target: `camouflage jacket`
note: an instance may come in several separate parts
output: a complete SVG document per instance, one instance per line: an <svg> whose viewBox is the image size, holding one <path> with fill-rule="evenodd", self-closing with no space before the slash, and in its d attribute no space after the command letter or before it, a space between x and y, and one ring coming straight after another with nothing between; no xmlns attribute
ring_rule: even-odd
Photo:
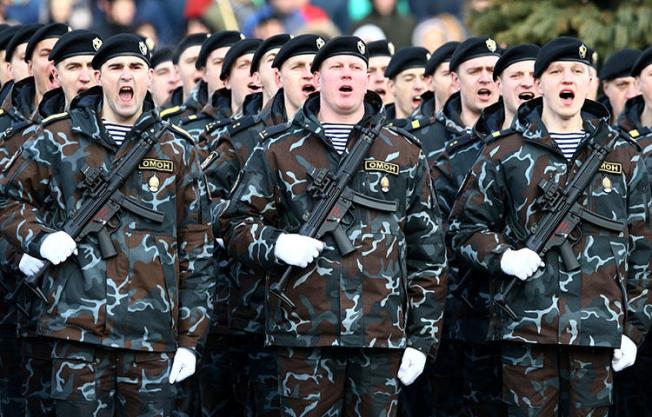
<svg viewBox="0 0 652 417"><path fill-rule="evenodd" d="M640 117L643 112L645 105L642 95L627 100L623 112L617 120L616 124L618 129L628 134L634 141L638 143L641 148L650 179L652 182L652 126L646 127L641 125Z"/></svg>
<svg viewBox="0 0 652 417"><path fill-rule="evenodd" d="M82 200L83 169L100 168L109 171L112 164L124 157L132 147L136 136L145 130L160 132L157 142L137 169L121 186L120 191L164 215L163 223L157 224L125 210L121 211L112 226L111 239L118 254L106 260L101 259L96 238L92 235L78 243L78 254L57 267L52 267L42 283L49 300L47 311L40 319L38 331L41 335L113 347L152 351L173 351L179 346L194 348L208 328L211 287L213 241L208 209L209 203L196 151L188 138L174 127L161 121L149 99L144 112L119 148L107 133L98 116L102 95L101 88L96 87L75 98L69 112L45 122L42 131L22 148L22 152L0 179L0 233L23 251L39 258L41 242L48 233L60 229L71 213L80 208ZM40 214L39 207L52 207L46 219Z"/></svg>
<svg viewBox="0 0 652 417"><path fill-rule="evenodd" d="M212 209L214 227L218 222L221 211L226 205L239 173L255 146L263 139L260 134L264 129L287 121L284 103L283 90L279 90L258 115L245 115L228 126L223 134L211 137L212 143L210 147L211 152L202 165L205 171L209 185L210 194L214 204ZM222 319L229 328L237 331L264 334L265 270L252 268L234 259L229 259L224 272L227 281L218 283L215 312L225 310L221 318L217 313L216 323ZM222 232L214 229L214 235L219 236ZM252 109L248 108L246 114L250 114Z"/></svg>
<svg viewBox="0 0 652 417"><path fill-rule="evenodd" d="M438 154L443 151L447 143L471 130L465 129L460 119L461 105L459 92L452 95L445 104L441 112L434 114L434 95L430 93L423 94L423 101L420 107L411 118L409 125L406 129L418 138L421 142L428 161L434 161Z"/></svg>
<svg viewBox="0 0 652 417"><path fill-rule="evenodd" d="M639 344L650 326L649 274L652 251L650 229L650 190L648 176L638 147L624 136L620 136L615 147L606 157L605 163L581 198L580 204L599 215L627 223L626 230L618 234L581 220L573 250L581 267L578 271L567 271L556 249L545 255L545 266L523 283L515 286L507 301L518 317L515 321L496 310L489 329L490 338L533 343L612 347L620 347L622 332ZM572 160L567 161L539 118L543 101L539 98L523 104L517 116L526 128L522 133L515 133L486 143L463 186L453 208L449 228L453 248L459 257L494 276L501 276L500 259L506 248L521 248L529 233L536 229L545 214L538 208L539 184L543 178L564 186L570 175L574 175L590 152L589 144L593 142L605 144L618 133L608 125L606 111L602 105L587 100L582 111L587 136L580 144ZM514 277L503 276L500 280L501 288Z"/></svg>
<svg viewBox="0 0 652 417"><path fill-rule="evenodd" d="M164 105L160 114L163 119L178 125L181 121L186 119L192 115L198 114L207 103L209 100L206 81L200 80L192 91L189 97L181 104L177 104L182 100L183 94L183 87L179 87L173 92L169 102Z"/></svg>
<svg viewBox="0 0 652 417"><path fill-rule="evenodd" d="M441 334L446 284L443 234L424 154L415 142L384 127L349 185L354 191L379 199L398 203L396 212L382 212L355 205L347 216L351 216L345 231L357 250L343 258L330 236L323 236L326 247L316 262L307 269L293 269L286 295L296 303L296 310L288 311L271 295L266 298L266 342L271 345L292 346L327 346L401 348L411 346L427 353L436 351ZM266 270L272 280L277 279L287 267L274 257L275 242L281 233L297 233L315 203L306 189L312 181L307 174L314 168L335 172L342 159L326 137L317 117L319 110L319 93L313 93L288 125L278 130L256 148L247 162L240 180L221 219L226 245L231 255L255 268ZM359 135L359 126L374 126L379 122L382 105L379 95L369 92L365 101L365 115L351 134L349 150Z"/></svg>
<svg viewBox="0 0 652 417"><path fill-rule="evenodd" d="M447 143L444 151L437 156L431 167L433 182L444 221L444 229L448 230L448 219L459 190L487 139L493 140L514 133L516 129L514 125L506 129L501 129L505 118L503 99L484 109L478 121L472 130ZM445 335L453 339L477 343L483 343L487 337L491 299L490 280L486 273L473 270L468 263L458 261L450 248L450 239L446 239L449 250L449 289L446 305Z"/></svg>
<svg viewBox="0 0 652 417"><path fill-rule="evenodd" d="M16 83L12 83L13 87L8 90L0 110L0 125L4 128L0 133L0 173L3 169L9 163L25 141L36 133L38 125L32 118L34 112L32 110L35 91L33 76ZM0 305L0 324L8 324L15 325L18 320L23 322L23 327L28 327L24 322L28 318L16 316L13 304L17 301L4 299L9 292L13 292L20 273L18 266L22 253L12 246L7 239L1 238L0 243L0 272L3 283L0 295L3 299ZM30 306L23 306L30 310Z"/></svg>

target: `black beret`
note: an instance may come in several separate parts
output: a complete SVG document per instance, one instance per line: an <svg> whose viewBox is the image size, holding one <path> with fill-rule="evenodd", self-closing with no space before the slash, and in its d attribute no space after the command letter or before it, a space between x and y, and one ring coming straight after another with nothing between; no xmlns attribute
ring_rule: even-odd
<svg viewBox="0 0 652 417"><path fill-rule="evenodd" d="M26 48L25 57L25 61L31 60L32 55L37 44L43 40L55 38L59 38L63 35L71 31L70 27L64 24L60 23L53 23L42 27L33 34L30 39Z"/></svg>
<svg viewBox="0 0 652 417"><path fill-rule="evenodd" d="M225 55L220 75L221 80L228 78L232 67L237 59L242 56L250 53L254 53L263 41L259 39L243 39L231 46L231 47Z"/></svg>
<svg viewBox="0 0 652 417"><path fill-rule="evenodd" d="M637 59L641 56L642 50L628 48L616 52L609 57L605 62L600 73L599 78L602 80L612 80L617 78L630 76Z"/></svg>
<svg viewBox="0 0 652 417"><path fill-rule="evenodd" d="M428 50L422 47L406 47L399 50L391 59L384 73L384 76L389 79L393 78L403 71L412 68L425 68L425 65L430 56Z"/></svg>
<svg viewBox="0 0 652 417"><path fill-rule="evenodd" d="M208 38L202 45L196 64L196 68L200 69L206 66L207 60L210 53L217 49L224 47L230 47L242 40L246 37L241 33L237 31L224 31L215 33Z"/></svg>
<svg viewBox="0 0 652 417"><path fill-rule="evenodd" d="M652 63L652 47L648 47L648 48L642 51L636 61L633 65L630 74L635 77L639 76L643 69Z"/></svg>
<svg viewBox="0 0 652 417"><path fill-rule="evenodd" d="M152 54L151 61L151 67L154 68L160 64L168 61L173 62L174 50L170 47L163 47L158 49Z"/></svg>
<svg viewBox="0 0 652 417"><path fill-rule="evenodd" d="M516 45L509 48L503 53L494 66L493 77L494 82L498 76L500 76L505 69L513 64L520 62L529 60L534 61L536 60L540 47L534 44L522 44L520 45Z"/></svg>
<svg viewBox="0 0 652 417"><path fill-rule="evenodd" d="M179 59L185 50L191 47L196 46L200 46L209 38L210 34L206 33L197 33L186 36L182 39L177 46L174 52L173 59L174 64L178 64Z"/></svg>
<svg viewBox="0 0 652 417"><path fill-rule="evenodd" d="M100 69L103 64L114 57L123 56L132 56L140 58L147 63L148 67L150 64L150 57L151 53L145 41L137 35L125 33L121 33L113 36L106 40L97 52L93 59L92 64L94 69Z"/></svg>
<svg viewBox="0 0 652 417"><path fill-rule="evenodd" d="M535 78L540 78L543 73L552 62L559 61L565 61L580 62L592 66L592 51L588 46L578 39L564 36L552 40L546 43L539 51L535 64L534 74Z"/></svg>
<svg viewBox="0 0 652 417"><path fill-rule="evenodd" d="M75 56L86 55L95 55L96 53L102 45L102 41L100 36L93 32L85 30L73 30L62 35L54 46L48 57L55 65L67 58Z"/></svg>
<svg viewBox="0 0 652 417"><path fill-rule="evenodd" d="M363 40L355 36L338 36L327 42L324 46L320 48L315 57L311 66L311 71L313 72L318 71L322 62L328 58L335 56L349 55L361 58L368 65L368 53L367 46Z"/></svg>
<svg viewBox="0 0 652 417"><path fill-rule="evenodd" d="M277 34L279 35L272 36L263 41L259 46L256 51L252 60L251 67L251 75L259 70L260 61L265 54L273 49L280 48L287 42L292 38L290 34Z"/></svg>
<svg viewBox="0 0 652 417"><path fill-rule="evenodd" d="M323 38L317 35L309 34L305 34L294 37L288 41L280 50L272 63L272 67L280 69L283 63L292 57L302 55L316 54L320 48L324 46L326 42Z"/></svg>
<svg viewBox="0 0 652 417"><path fill-rule="evenodd" d="M395 52L395 47L393 43L389 41L385 40L380 40L376 41L370 42L367 45L369 58L380 56L385 56L392 57Z"/></svg>
<svg viewBox="0 0 652 417"><path fill-rule="evenodd" d="M32 35L37 31L45 25L42 24L31 24L27 25L22 25L14 35L8 43L6 48L5 61L10 62L14 52L16 48L20 45L24 43L28 43Z"/></svg>
<svg viewBox="0 0 652 417"><path fill-rule="evenodd" d="M449 41L438 48L433 52L430 58L427 62L425 68L425 75L429 76L434 75L439 65L450 60L454 51L461 43L457 41Z"/></svg>
<svg viewBox="0 0 652 417"><path fill-rule="evenodd" d="M485 56L501 56L502 51L497 44L492 38L485 36L478 37L472 37L466 40L456 47L451 57L449 66L451 71L456 71L460 64L474 58Z"/></svg>
<svg viewBox="0 0 652 417"><path fill-rule="evenodd" d="M13 37L17 32L20 29L21 25L17 25L15 26L11 26L2 30L0 33L0 50L5 50Z"/></svg>

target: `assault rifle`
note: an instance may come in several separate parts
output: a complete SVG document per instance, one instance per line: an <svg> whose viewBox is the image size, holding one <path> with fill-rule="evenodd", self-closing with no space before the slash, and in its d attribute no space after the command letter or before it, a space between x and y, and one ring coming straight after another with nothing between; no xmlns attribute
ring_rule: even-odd
<svg viewBox="0 0 652 417"><path fill-rule="evenodd" d="M72 237L78 244L89 235L94 234L97 238L102 258L107 259L117 255L107 228L114 217L121 209L125 209L135 214L157 223L162 223L164 219L163 214L144 206L134 199L123 194L118 190L124 182L133 172L157 141L164 128L157 132L152 128L141 131L139 140L133 145L129 153L114 164L110 172L103 169L92 169L87 167L83 172L85 178L79 188L84 192L82 204L79 209L73 211L68 221L63 225L62 230ZM35 274L20 281L15 291L6 298L13 299L24 286L33 292L42 300L47 303L47 298L40 289L40 282L44 274L53 265L45 259L45 264Z"/></svg>
<svg viewBox="0 0 652 417"><path fill-rule="evenodd" d="M356 192L347 187L350 181L367 155L369 150L383 125L382 120L373 129L361 128L361 134L350 153L344 160L334 176L329 170L314 170L308 174L314 180L307 190L316 200L309 218L300 229L299 234L319 239L328 233L332 235L343 257L356 250L346 234L343 226L345 216L354 203L371 209L389 212L396 212L398 205L396 201L389 201L373 198ZM290 275L294 267L289 266L281 277L270 289L270 294L276 297L290 308L294 309L295 305L286 295Z"/></svg>
<svg viewBox="0 0 652 417"><path fill-rule="evenodd" d="M584 191L588 187L604 161L607 155L614 147L618 134L611 132L608 137L610 139L606 146L592 141L587 145L591 150L590 154L573 177L563 189L557 184L544 179L538 185L543 194L537 199L540 209L546 213L524 245L538 254L542 259L553 247L559 251L567 271L578 270L580 266L573 252L569 239L580 222L584 221L605 229L616 232L624 232L626 225L623 221L616 221L597 214L588 210L578 202ZM495 305L505 312L513 320L517 320L517 315L506 302L506 298L519 280L513 277L503 291L496 294L494 301Z"/></svg>

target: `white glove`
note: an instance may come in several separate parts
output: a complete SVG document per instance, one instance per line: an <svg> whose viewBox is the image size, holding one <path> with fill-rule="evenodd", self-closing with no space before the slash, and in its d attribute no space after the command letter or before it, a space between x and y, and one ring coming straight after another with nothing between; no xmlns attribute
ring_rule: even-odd
<svg viewBox="0 0 652 417"><path fill-rule="evenodd" d="M406 386L412 384L423 371L426 363L426 355L419 351L411 347L407 347L403 355L401 364L397 375L400 381Z"/></svg>
<svg viewBox="0 0 652 417"><path fill-rule="evenodd" d="M287 264L299 267L304 268L319 256L324 247L324 243L318 240L305 236L297 234L281 234L278 238L275 245L274 254L278 260L284 261Z"/></svg>
<svg viewBox="0 0 652 417"><path fill-rule="evenodd" d="M57 265L63 262L72 254L78 255L76 242L65 232L58 231L47 235L43 240L40 249L40 254L42 258L46 259L55 265Z"/></svg>
<svg viewBox="0 0 652 417"><path fill-rule="evenodd" d="M194 374L196 369L196 356L190 349L179 347L176 351L170 373L169 381L170 385L176 382L180 382L185 379Z"/></svg>
<svg viewBox="0 0 652 417"><path fill-rule="evenodd" d="M618 372L634 364L636 359L637 351L637 347L635 343L627 336L623 335L621 339L621 347L614 350L612 362L612 367L614 372Z"/></svg>
<svg viewBox="0 0 652 417"><path fill-rule="evenodd" d="M27 254L23 254L19 262L19 268L22 273L27 276L30 277L39 271L40 267L41 269L45 263L43 260L33 257Z"/></svg>
<svg viewBox="0 0 652 417"><path fill-rule="evenodd" d="M527 248L525 248L515 251L508 248L502 255L500 263L501 268L504 273L515 276L520 280L524 281L535 273L538 268L546 266L537 253Z"/></svg>

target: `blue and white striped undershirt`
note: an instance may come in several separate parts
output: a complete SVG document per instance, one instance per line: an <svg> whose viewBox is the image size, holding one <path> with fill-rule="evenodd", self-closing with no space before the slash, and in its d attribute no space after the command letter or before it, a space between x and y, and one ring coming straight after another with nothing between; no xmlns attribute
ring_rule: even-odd
<svg viewBox="0 0 652 417"><path fill-rule="evenodd" d="M121 146L126 136L133 126L124 125L113 123L103 120L103 123L107 131L117 145Z"/></svg>
<svg viewBox="0 0 652 417"><path fill-rule="evenodd" d="M348 124L322 123L322 128L323 126L325 136L330 140L333 146L338 153L341 154L345 152L349 137L354 125Z"/></svg>
<svg viewBox="0 0 652 417"><path fill-rule="evenodd" d="M566 159L571 160L577 149L580 143L584 139L586 132L584 131L578 131L580 132L562 133L557 133L549 132L550 136L556 143L562 152Z"/></svg>

